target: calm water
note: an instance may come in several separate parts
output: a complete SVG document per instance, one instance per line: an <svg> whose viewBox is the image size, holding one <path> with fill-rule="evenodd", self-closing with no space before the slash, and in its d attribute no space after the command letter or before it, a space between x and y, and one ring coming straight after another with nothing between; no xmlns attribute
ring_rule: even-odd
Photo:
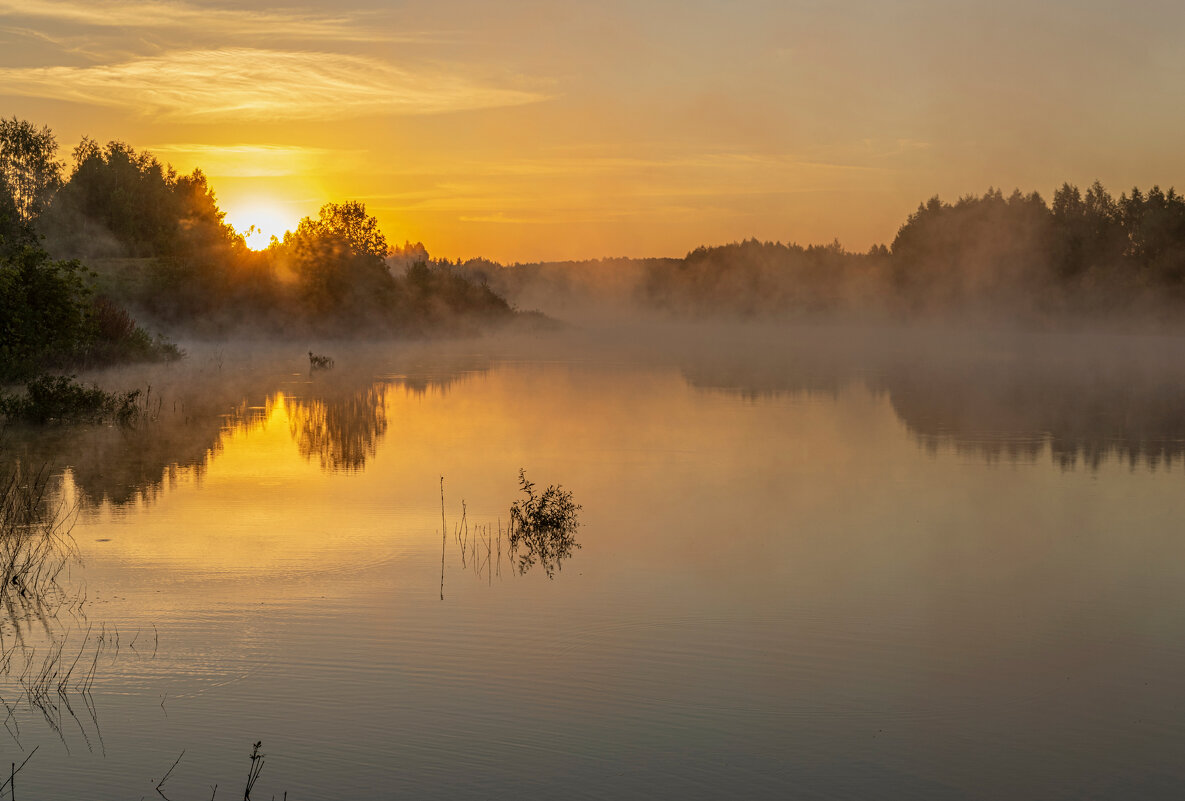
<svg viewBox="0 0 1185 801"><path fill-rule="evenodd" d="M196 347L186 365L118 378L152 384L158 420L135 430L100 429L11 436L8 457L56 462L63 496L78 508L73 534L82 556L64 582L86 598L43 624L25 621L26 642L0 686L11 712L1 763L38 751L16 780L23 798L147 798L183 751L162 790L173 800L241 795L252 743L262 739L266 763L252 796L296 799L733 797L856 798L1176 798L1185 784L1185 371L1182 346L1169 340L1039 336L941 337L857 331L684 331L577 333L530 341L336 349L337 369L309 376L304 344L246 355ZM579 545L551 577L538 565L520 575L496 531L505 527L521 467L537 485L562 484L582 506ZM41 664L52 640L94 673L89 694L70 689L43 715L22 696L21 665Z"/></svg>

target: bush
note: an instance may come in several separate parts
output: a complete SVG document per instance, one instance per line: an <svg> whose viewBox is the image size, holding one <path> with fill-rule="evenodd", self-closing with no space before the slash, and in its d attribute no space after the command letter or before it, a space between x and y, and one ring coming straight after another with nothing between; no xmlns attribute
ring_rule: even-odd
<svg viewBox="0 0 1185 801"><path fill-rule="evenodd" d="M520 488L527 498L513 502L510 511L510 540L511 554L518 558L520 574L539 562L551 579L563 560L570 556L573 548L579 549L580 545L574 539L579 526L578 513L582 507L574 502L570 492L557 485L551 485L539 495L534 494L535 485L526 479L524 470L520 469L519 478Z"/></svg>
<svg viewBox="0 0 1185 801"><path fill-rule="evenodd" d="M27 383L25 396L0 395L0 413L9 419L38 424L51 422L86 423L113 421L123 425L131 424L140 416L141 410L137 403L142 392L138 389L123 393L108 393L95 386L87 387L74 381L72 376L52 376L44 375Z"/></svg>
<svg viewBox="0 0 1185 801"><path fill-rule="evenodd" d="M40 248L27 246L0 262L0 381L25 379L50 366L60 366L77 359L87 348L93 337L89 316L90 292L84 280L82 265L76 261L54 261Z"/></svg>

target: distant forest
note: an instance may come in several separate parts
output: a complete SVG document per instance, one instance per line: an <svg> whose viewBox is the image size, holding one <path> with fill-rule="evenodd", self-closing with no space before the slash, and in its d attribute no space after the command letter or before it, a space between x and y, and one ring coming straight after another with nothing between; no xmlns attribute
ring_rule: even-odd
<svg viewBox="0 0 1185 801"><path fill-rule="evenodd" d="M681 258L501 265L484 259L435 261L420 243L392 247L360 202L330 203L263 251L253 251L228 223L200 169L186 176L125 143L83 139L73 150L70 170L60 159L53 131L15 118L0 121L0 380L11 380L47 369L177 355L177 350L136 323L141 321L176 336L230 335L401 336L438 332L471 333L517 318L516 306L558 313L584 308L704 316L846 315L911 319L947 315L964 320L982 313L1045 324L1083 315L1175 321L1185 307L1185 197L1156 187L1112 196L1098 181L1085 191L1065 183L1048 204L1039 194L993 190L950 203L932 197L904 222L892 243L857 254L836 243L805 246L753 240L694 250Z"/></svg>
<svg viewBox="0 0 1185 801"><path fill-rule="evenodd" d="M1115 198L1097 181L1085 191L1066 183L1054 193L1052 207L1038 193L1005 195L996 189L948 203L933 196L903 223L891 245L877 245L862 253L848 251L838 243L805 246L752 240L721 246L696 248L681 259L617 259L504 266L481 260L467 261L464 268L516 302L576 306L581 298L689 315L762 316L844 313L902 319L973 315L1052 324L1087 315L1091 318L1176 320L1185 309L1185 196L1155 186L1146 193L1137 188Z"/></svg>

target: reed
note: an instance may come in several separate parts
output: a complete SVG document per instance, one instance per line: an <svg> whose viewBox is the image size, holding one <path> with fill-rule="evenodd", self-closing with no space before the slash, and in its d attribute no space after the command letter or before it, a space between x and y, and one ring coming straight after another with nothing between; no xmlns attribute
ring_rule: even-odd
<svg viewBox="0 0 1185 801"><path fill-rule="evenodd" d="M47 467L29 471L20 461L0 469L0 602L10 614L35 613L40 616L69 601L57 580L67 565L78 557L77 548L69 532L74 520L74 512L54 503L50 492L51 474Z"/></svg>
<svg viewBox="0 0 1185 801"><path fill-rule="evenodd" d="M467 503L462 499L460 521L454 524L454 541L460 557L460 566L491 584L495 574L500 578L505 538L508 564L511 575L525 573L533 566L540 565L550 580L580 545L576 540L581 506L574 502L572 494L560 485L551 485L541 492L536 492L535 484L527 479L524 470L519 470L520 491L526 496L511 503L509 524L504 529L500 517L495 524L469 523ZM443 597L447 529L442 476L441 483L442 534L441 586L441 601Z"/></svg>

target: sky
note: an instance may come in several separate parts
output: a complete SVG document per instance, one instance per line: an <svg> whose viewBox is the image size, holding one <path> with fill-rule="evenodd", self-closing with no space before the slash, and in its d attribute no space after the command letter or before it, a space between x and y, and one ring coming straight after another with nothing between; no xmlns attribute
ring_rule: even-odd
<svg viewBox="0 0 1185 801"><path fill-rule="evenodd" d="M1185 188L1185 58L1185 3L1165 1L780 0L487 1L343 0L334 4L255 4L190 0L0 0L0 113L52 127L66 159L81 137L125 141L186 172L202 167L231 223L278 233L328 202L362 200L393 243L422 241L436 258L487 257L505 262L621 256L679 256L696 247L747 239L842 244L855 251L888 242L919 203L936 194L948 200L998 187L1051 194L1064 180L1084 187L1098 178L1116 194L1135 185Z"/></svg>

